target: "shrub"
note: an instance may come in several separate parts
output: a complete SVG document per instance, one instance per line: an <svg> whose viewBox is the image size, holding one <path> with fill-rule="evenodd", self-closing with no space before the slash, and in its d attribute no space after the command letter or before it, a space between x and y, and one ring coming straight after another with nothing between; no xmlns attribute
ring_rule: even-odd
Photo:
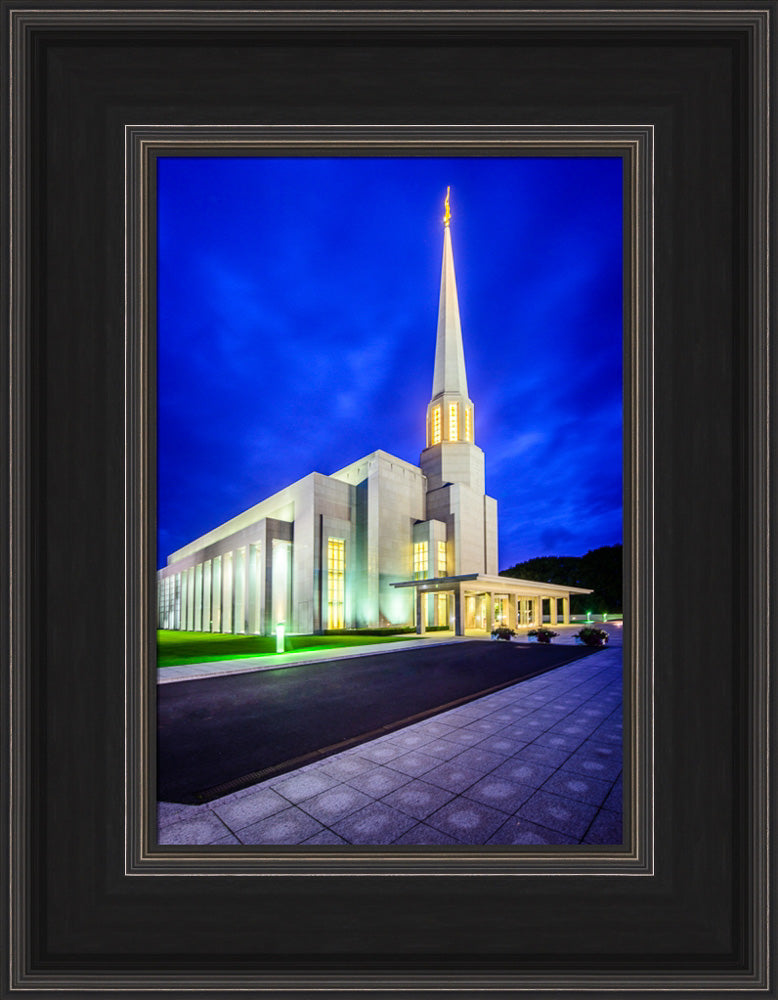
<svg viewBox="0 0 778 1000"><path fill-rule="evenodd" d="M538 642L547 644L550 643L552 638L558 636L559 633L544 627L530 630L528 633L528 637L536 637Z"/></svg>
<svg viewBox="0 0 778 1000"><path fill-rule="evenodd" d="M506 626L496 626L491 633L492 637L498 639L509 640L516 634L514 630Z"/></svg>
<svg viewBox="0 0 778 1000"><path fill-rule="evenodd" d="M574 636L584 644L590 646L603 646L608 640L608 634L605 630L591 626L585 626Z"/></svg>

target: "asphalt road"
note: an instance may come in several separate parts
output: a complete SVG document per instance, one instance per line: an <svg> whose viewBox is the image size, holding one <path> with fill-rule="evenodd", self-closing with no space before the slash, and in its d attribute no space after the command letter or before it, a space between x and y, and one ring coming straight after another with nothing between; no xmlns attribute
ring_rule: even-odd
<svg viewBox="0 0 778 1000"><path fill-rule="evenodd" d="M158 686L157 799L190 803L203 802L344 748L344 742L355 744L477 696L489 690L525 679L589 654L593 650L574 646L475 641L440 645L266 671L163 685Z"/></svg>

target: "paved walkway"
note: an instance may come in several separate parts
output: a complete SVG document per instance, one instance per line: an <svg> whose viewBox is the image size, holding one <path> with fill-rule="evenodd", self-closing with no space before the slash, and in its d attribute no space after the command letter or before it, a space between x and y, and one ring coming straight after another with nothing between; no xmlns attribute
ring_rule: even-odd
<svg viewBox="0 0 778 1000"><path fill-rule="evenodd" d="M431 633L423 638L409 638L349 647L325 647L313 650L299 651L290 650L281 654L265 654L261 656L164 667L158 669L158 680L160 684L276 669L282 667L346 659L425 646L466 641L464 637L456 637L451 633Z"/></svg>
<svg viewBox="0 0 778 1000"><path fill-rule="evenodd" d="M275 669L281 667L334 660L339 660L425 646L479 639L492 642L491 636L480 633L471 633L464 637L457 637L451 632L428 633L423 637L393 640L389 642L342 648L327 647L316 650L298 651L291 650L281 654L189 664L159 668L158 673L158 683L163 684L189 680ZM574 643L574 634L581 628L583 623L577 623L567 626L561 625L552 627L560 634L553 640L555 645ZM611 641L620 641L620 626L610 624L605 626L611 637ZM528 629L524 628L517 633L517 640L525 642ZM595 622L598 627L603 627L601 623Z"/></svg>
<svg viewBox="0 0 778 1000"><path fill-rule="evenodd" d="M609 628L613 645L595 654L362 745L198 807L165 802L159 805L159 843L164 844L302 844L439 845L621 843L622 693L620 630Z"/></svg>

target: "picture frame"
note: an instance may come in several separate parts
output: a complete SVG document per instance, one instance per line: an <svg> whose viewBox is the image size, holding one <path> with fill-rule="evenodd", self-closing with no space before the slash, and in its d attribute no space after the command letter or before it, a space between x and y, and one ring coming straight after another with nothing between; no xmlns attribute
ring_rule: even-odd
<svg viewBox="0 0 778 1000"><path fill-rule="evenodd" d="M525 4L334 9L283 4L234 10L114 4L99 9L3 4L9 72L7 285L10 428L8 678L11 944L5 991L157 992L388 991L735 991L769 989L767 792L769 660L768 371L769 103L771 2L744 6L651 10L639 4L589 10L563 4L541 12ZM395 147L414 125L423 131L432 110L452 130L478 115L491 128L650 126L654 149L653 270L656 338L649 345L656 411L636 452L652 471L653 494L630 498L651 520L633 519L627 549L653 557L628 564L637 596L635 642L655 651L655 670L644 675L654 708L650 735L634 722L654 770L642 815L653 820L632 874L594 858L590 870L560 871L551 858L538 865L442 871L439 858L394 871L366 855L349 875L282 849L263 871L154 858L144 838L142 771L124 751L149 745L137 687L124 685L152 649L153 598L140 554L148 551L152 488L148 397L148 342L128 336L146 302L133 255L149 248L132 157L147 126L383 127Z"/></svg>
<svg viewBox="0 0 778 1000"><path fill-rule="evenodd" d="M445 128L301 128L128 126L126 130L126 204L136 206L127 222L127 264L128 314L127 333L128 409L139 417L127 421L126 452L129 464L128 523L150 528L142 514L146 495L154 493L155 464L146 443L154 440L153 388L156 382L154 356L156 310L151 285L156 266L156 165L159 157L236 156L426 156L432 150L447 156L612 156L621 158L624 190L624 299L633 304L624 310L624 362L633 377L624 390L624 410L632 414L625 474L630 480L627 495L651 495L651 453L638 454L637 440L651 440L652 260L653 136L651 127ZM652 783L652 600L645 581L651 578L651 506L647 502L628 511L626 532L639 541L632 551L632 563L641 569L631 574L630 607L640 609L641 625L627 629L624 674L625 713L629 716L625 749L627 846L613 845L610 851L579 846L563 856L557 848L544 852L458 852L362 849L356 857L340 850L298 848L292 858L284 848L255 848L238 856L229 846L219 852L155 846L157 832L154 789L155 733L147 721L156 719L156 651L136 642L150 632L142 609L153 606L154 550L152 538L127 553L127 648L136 650L127 660L127 862L127 872L295 874L460 873L601 872L643 873L652 870L653 819L648 791Z"/></svg>

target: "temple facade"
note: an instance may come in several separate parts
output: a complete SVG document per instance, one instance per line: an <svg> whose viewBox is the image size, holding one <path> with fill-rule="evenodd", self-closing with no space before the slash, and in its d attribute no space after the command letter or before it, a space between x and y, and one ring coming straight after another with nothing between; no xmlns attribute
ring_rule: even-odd
<svg viewBox="0 0 778 1000"><path fill-rule="evenodd" d="M380 449L329 475L313 472L171 554L158 576L158 623L160 628L232 633L271 634L281 622L288 632L305 634L337 629L415 625L419 633L431 626L446 627L457 633L490 631L496 623L518 628L542 622L569 622L570 594L590 591L498 576L498 534L497 501L485 494L485 456L476 443L474 404L469 399L451 239L449 201L447 194L443 238L443 253L432 391L426 414L426 444L417 467Z"/></svg>

